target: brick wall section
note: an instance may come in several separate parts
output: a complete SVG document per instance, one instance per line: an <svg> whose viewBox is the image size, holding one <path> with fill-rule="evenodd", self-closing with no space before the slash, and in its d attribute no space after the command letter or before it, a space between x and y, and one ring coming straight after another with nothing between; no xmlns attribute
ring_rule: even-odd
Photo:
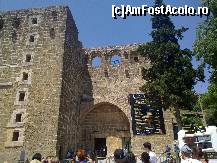
<svg viewBox="0 0 217 163"><path fill-rule="evenodd" d="M25 127L26 130L25 135L25 146L28 152L28 157L32 157L35 152L40 152L44 156L50 155L55 157L56 153L57 134L58 124L59 109L60 103L60 98L62 78L62 68L63 62L64 46L66 22L66 12L67 12L65 7L59 7L61 8L41 9L35 11L34 15L40 13L42 16L41 24L39 24L39 28L37 30L39 36L37 46L32 50L35 51L33 62L34 66L33 71L32 85L31 85L29 101L28 105L30 105L28 113L29 117ZM49 30L54 27L55 33L55 38L51 39ZM57 19L53 19L52 12L57 12Z"/></svg>
<svg viewBox="0 0 217 163"><path fill-rule="evenodd" d="M77 30L70 14L69 8L60 6L38 9L21 10L3 13L4 27L0 31L0 88L0 97L1 101L0 108L0 160L7 160L12 163L16 162L20 156L21 149L25 149L28 158L32 157L33 153L39 152L44 156L54 156L58 155L60 145L65 146L64 142L72 145L72 140L63 136L66 131L65 126L68 131L74 131L69 129L73 123L69 119L72 115L69 109L75 109L76 102L79 85L75 84L81 77L77 73L76 67L79 63L76 57L79 53L81 46L77 39ZM28 90L28 96L22 104L17 104L16 101L18 90ZM31 70L31 82L23 83L21 80L22 76L21 74L23 70ZM14 113L20 111L25 112L24 117L21 123L14 123ZM18 142L12 142L12 133L15 129L20 131L20 137ZM12 25L14 17L18 17L20 21L19 27L15 29ZM32 54L32 59L30 63L25 63L25 54ZM36 17L38 20L38 25L31 25L31 17ZM30 35L35 35L35 43L28 42ZM70 89L65 85L63 81L76 87ZM12 36L15 30L18 39L13 40ZM50 36L52 27L54 32L54 36ZM69 142L64 141L69 139ZM74 73L78 76L72 75Z"/></svg>
<svg viewBox="0 0 217 163"><path fill-rule="evenodd" d="M18 76L20 72L21 67L17 64L19 57L16 53L17 48L9 48L13 46L11 35L12 28L11 26L11 22L8 20L4 20L4 26L7 26L6 27L0 30L0 79L1 83L5 83L5 85L2 84L0 91L0 158L10 157L14 159L18 156L20 148L18 147L14 150L13 151L13 155L8 153L12 150L8 149L5 149L5 141L7 137L7 132L6 127L11 118L11 116L10 116L13 112L14 108L14 104L16 92L16 87L18 87L18 83L13 87L9 83L12 82L16 81L16 76ZM8 14L3 14L6 19L10 17ZM5 153L6 151L8 154L7 156Z"/></svg>
<svg viewBox="0 0 217 163"><path fill-rule="evenodd" d="M131 114L130 107L128 100L129 94L141 93L140 88L145 82L142 78L141 71L141 67L147 67L150 65L148 61L146 61L140 56L134 52L137 48L139 44L133 44L131 45L118 46L99 48L85 49L89 59L88 63L88 67L91 77L93 88L93 96L94 102L84 109L83 113L87 112L96 106L104 103L108 103L112 104L122 110L128 119L131 126ZM132 135L132 127L130 128L131 136L131 141L132 149L135 154L141 154L143 150L143 145L144 141L150 141L153 145L155 152L159 153L163 152L166 144L172 144L173 139L172 114L168 110L164 114L166 131L166 135L137 136ZM94 68L92 65L92 60L96 57L102 57L102 63L100 67ZM118 65L111 65L111 57L118 54L121 58L121 63ZM106 69L108 73L108 77L106 77L104 72ZM127 77L125 70L128 70L129 74L129 77ZM138 57L138 61L135 61L135 57ZM110 119L112 125L112 118ZM128 57L125 55L128 54ZM119 143L119 141L116 142Z"/></svg>
<svg viewBox="0 0 217 163"><path fill-rule="evenodd" d="M81 43L78 40L78 32L74 21L70 11L67 8L67 15L66 26L65 37L66 39L64 43L64 50L62 76L62 86L60 100L60 112L58 122L58 136L57 151L61 158L65 157L67 150L71 148L75 148L77 143L76 140L77 128L77 118L80 108L81 100L83 93L83 89L82 84L84 73L83 59L83 55L81 47Z"/></svg>
<svg viewBox="0 0 217 163"><path fill-rule="evenodd" d="M138 46L138 44L100 48L82 49L82 45L78 40L78 31L68 7L59 6L37 9L31 9L6 12L2 14L4 25L0 32L0 160L6 160L10 163L17 162L20 156L21 151L25 150L29 160L35 152L39 152L44 156L58 156L63 157L69 148L76 148L79 143L84 142L84 145L88 146L87 142L80 138L83 119L81 118L85 114L95 115L94 108L99 105L106 103L119 109L120 117L124 117L126 123L131 125L130 106L128 102L128 95L132 93L141 93L139 89L145 82L141 77L141 67L148 67L149 63L133 52ZM142 149L142 144L145 140L149 140L153 144L156 151L162 151L167 142L172 143L172 133L171 112L165 112L167 134L165 135L142 137L132 135L131 126L130 129L130 135L132 139L133 152L137 154L141 153ZM120 145L120 139L116 137L123 137L124 135L118 133L108 136L107 144L114 148ZM93 68L91 63L94 56L101 56L103 64L98 68ZM111 56L117 54L121 57L121 64L117 65L111 65ZM13 131L19 131L20 135L18 141L12 141ZM22 113L22 122L15 122L15 118L17 113ZM24 101L19 101L19 91L25 91L25 96ZM114 121L111 115L106 118L106 125L114 125L109 121ZM22 81L23 72L28 73L29 77L28 81ZM27 53L31 55L31 61L27 63L26 58ZM38 20L37 25L32 22L33 18ZM90 129L93 124L87 121ZM34 36L34 43L31 42L32 36ZM101 119L105 119L105 115L101 115ZM116 121L121 123L123 125L124 121ZM161 146L154 146L159 143ZM114 144L110 143L114 140Z"/></svg>

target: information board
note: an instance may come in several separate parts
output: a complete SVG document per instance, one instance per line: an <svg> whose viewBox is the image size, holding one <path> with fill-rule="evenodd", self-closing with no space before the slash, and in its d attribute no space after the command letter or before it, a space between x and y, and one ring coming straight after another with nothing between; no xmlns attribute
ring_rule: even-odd
<svg viewBox="0 0 217 163"><path fill-rule="evenodd" d="M185 143L189 145L191 148L198 147L204 149L212 148L211 137L210 135L205 135L201 136L197 136L185 137L183 138Z"/></svg>
<svg viewBox="0 0 217 163"><path fill-rule="evenodd" d="M204 158L205 157L208 159L217 159L217 152L205 152Z"/></svg>
<svg viewBox="0 0 217 163"><path fill-rule="evenodd" d="M131 111L132 123L132 127L134 135L142 135L161 134L165 134L165 128L164 123L163 112L161 108L154 108L149 105L148 106L145 102L145 95L143 94L130 94L129 97L130 97Z"/></svg>

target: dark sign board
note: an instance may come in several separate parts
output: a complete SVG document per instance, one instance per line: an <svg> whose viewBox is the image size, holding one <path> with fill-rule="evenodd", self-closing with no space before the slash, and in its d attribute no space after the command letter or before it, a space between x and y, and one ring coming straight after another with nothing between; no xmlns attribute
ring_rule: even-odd
<svg viewBox="0 0 217 163"><path fill-rule="evenodd" d="M198 142L202 142L211 141L211 136L209 135L204 135L202 136L195 136L196 138L197 143Z"/></svg>
<svg viewBox="0 0 217 163"><path fill-rule="evenodd" d="M143 94L130 94L129 97L130 97L131 111L132 123L132 127L134 135L141 135L160 134L165 134L165 129L163 116L163 112L161 108L154 108L150 106L145 103L145 95Z"/></svg>
<svg viewBox="0 0 217 163"><path fill-rule="evenodd" d="M197 143L202 142L207 142L211 141L211 136L209 135L205 135L201 136L197 136L189 137L184 137L184 142L186 143L191 142L195 143L193 142L199 142Z"/></svg>
<svg viewBox="0 0 217 163"><path fill-rule="evenodd" d="M199 132L203 133L206 132L206 128L204 126L198 127L192 125L189 127L185 127L185 130L188 130L184 133L189 134L193 134Z"/></svg>
<svg viewBox="0 0 217 163"><path fill-rule="evenodd" d="M206 152L205 151L204 158L211 159L217 159L217 152Z"/></svg>

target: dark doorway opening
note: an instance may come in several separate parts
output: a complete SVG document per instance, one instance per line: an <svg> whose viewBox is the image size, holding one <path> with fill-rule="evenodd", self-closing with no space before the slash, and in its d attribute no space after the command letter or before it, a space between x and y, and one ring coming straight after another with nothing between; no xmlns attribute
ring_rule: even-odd
<svg viewBox="0 0 217 163"><path fill-rule="evenodd" d="M95 152L98 157L106 157L107 153L106 140L106 138L95 138L94 141L94 148Z"/></svg>
<svg viewBox="0 0 217 163"><path fill-rule="evenodd" d="M174 136L174 140L178 140L178 130L179 132L178 127L177 123L173 123L173 130Z"/></svg>

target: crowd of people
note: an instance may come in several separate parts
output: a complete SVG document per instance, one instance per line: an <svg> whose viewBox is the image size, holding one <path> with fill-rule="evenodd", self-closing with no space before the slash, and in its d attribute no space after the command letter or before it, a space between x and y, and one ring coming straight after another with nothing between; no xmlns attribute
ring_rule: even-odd
<svg viewBox="0 0 217 163"><path fill-rule="evenodd" d="M203 153L201 148L195 148L191 149L188 145L184 145L181 149L181 163L208 163L208 159L205 157L203 160L204 153Z"/></svg>
<svg viewBox="0 0 217 163"><path fill-rule="evenodd" d="M94 153L87 153L85 150L81 149L77 151L76 154L72 153L73 152L68 152L65 159L62 161L61 162L61 163L94 163L94 158L96 157L92 154ZM52 157L42 158L42 155L39 153L35 153L33 157L31 162L29 163L60 163L60 162L56 157Z"/></svg>
<svg viewBox="0 0 217 163"><path fill-rule="evenodd" d="M144 151L139 158L139 159L131 152L126 153L123 149L116 149L114 152L113 157L113 161L116 163L157 163L161 161L157 159L157 158L156 154L152 151L151 144L148 142L143 143ZM169 154L167 158L164 162L167 163L208 163L208 159L204 159L202 149L197 148L191 149L188 145L184 145L180 150L179 159L175 159ZM94 152L87 152L83 149L79 149L76 153L72 152L69 151L66 156L66 157L61 163L94 163L96 158ZM37 153L33 156L31 163L59 163L61 162L56 158L49 157L45 158L42 158L41 154ZM105 160L106 163L108 163L111 161ZM166 150L165 153L167 152L167 154L169 150Z"/></svg>

